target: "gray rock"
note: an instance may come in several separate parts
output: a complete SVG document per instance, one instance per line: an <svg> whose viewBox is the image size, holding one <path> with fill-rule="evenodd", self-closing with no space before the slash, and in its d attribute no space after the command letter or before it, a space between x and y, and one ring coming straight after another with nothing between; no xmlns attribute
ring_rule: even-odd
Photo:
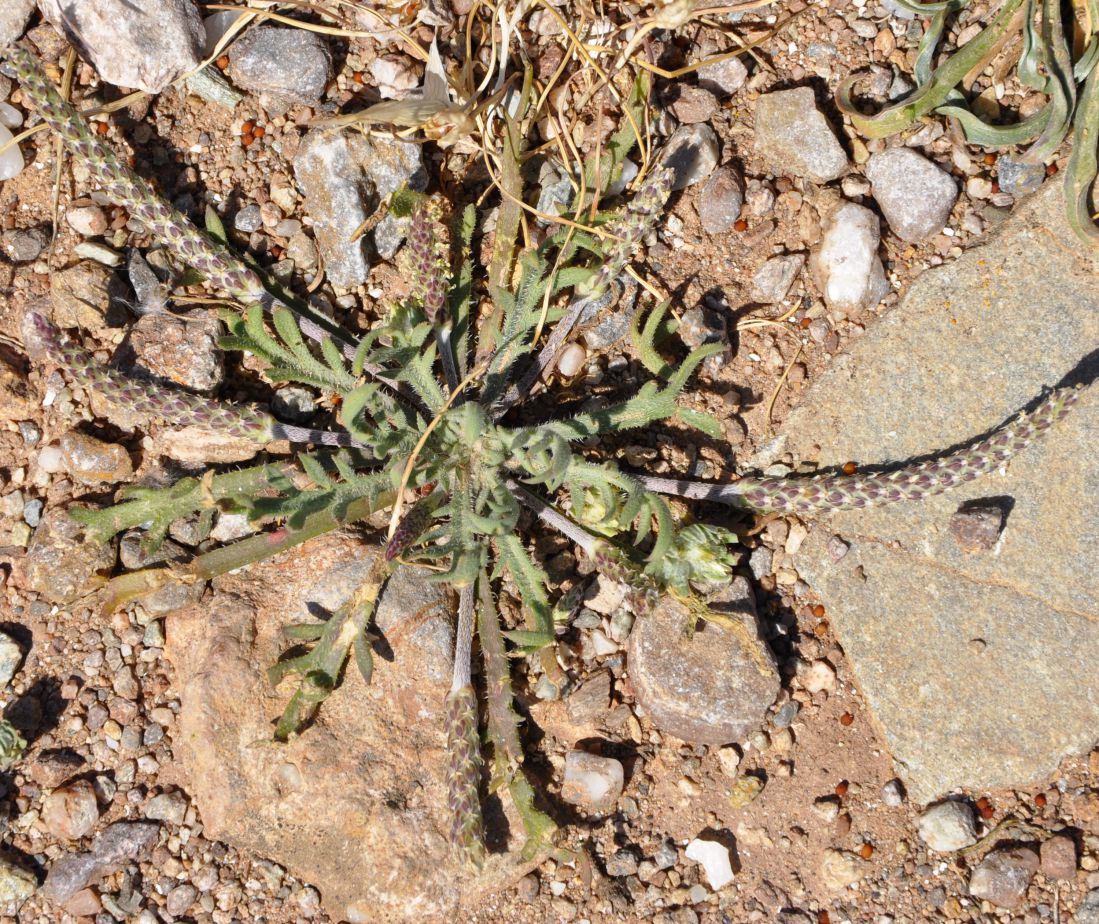
<svg viewBox="0 0 1099 924"><path fill-rule="evenodd" d="M317 410L316 399L313 393L307 389L300 386L285 386L277 391L272 399L271 405L272 411L279 419L297 423L306 422Z"/></svg>
<svg viewBox="0 0 1099 924"><path fill-rule="evenodd" d="M188 802L185 796L179 792L160 793L150 799L145 808L145 816L153 820L168 821L177 825L183 824L188 806Z"/></svg>
<svg viewBox="0 0 1099 924"><path fill-rule="evenodd" d="M606 870L608 875L614 877L623 877L633 875L638 871L639 857L633 849L623 848L616 851L606 862Z"/></svg>
<svg viewBox="0 0 1099 924"><path fill-rule="evenodd" d="M879 218L867 208L853 203L845 203L833 212L826 223L819 248L812 254L811 267L825 301L829 307L840 311L853 312L876 305L888 293L889 287L877 250L880 239Z"/></svg>
<svg viewBox="0 0 1099 924"><path fill-rule="evenodd" d="M6 688L14 676L22 659L22 650L18 643L10 636L4 632L0 632L0 692Z"/></svg>
<svg viewBox="0 0 1099 924"><path fill-rule="evenodd" d="M976 823L973 809L966 803L952 800L948 800L928 807L922 814L918 822L918 830L921 840L933 850L944 853L956 851L972 845L976 842Z"/></svg>
<svg viewBox="0 0 1099 924"><path fill-rule="evenodd" d="M189 91L207 101L231 110L244 99L243 95L234 89L215 67L208 66L185 77L185 83Z"/></svg>
<svg viewBox="0 0 1099 924"><path fill-rule="evenodd" d="M865 167L866 176L870 179L874 198L880 207L890 229L904 241L917 242L941 231L945 226L958 195L957 185L948 174L918 152L906 147L895 147L871 156Z"/></svg>
<svg viewBox="0 0 1099 924"><path fill-rule="evenodd" d="M98 544L84 541L83 527L70 517L65 509L57 508L48 511L34 534L26 555L18 565L23 586L38 593L51 602L58 603L70 602L91 589L99 576L108 572L113 568L116 558L115 546L111 543Z"/></svg>
<svg viewBox="0 0 1099 924"><path fill-rule="evenodd" d="M663 598L652 612L639 619L630 637L628 668L638 702L661 731L694 744L720 745L743 739L763 724L767 711L779 693L779 681L771 653L759 637L758 621L750 588L745 578L737 577L732 580L726 602L712 605L734 621L730 628L708 623L696 626L686 607L671 598Z"/></svg>
<svg viewBox="0 0 1099 924"><path fill-rule="evenodd" d="M716 94L726 96L734 94L742 87L747 78L747 69L737 56L726 60L704 65L698 69L697 75L700 86Z"/></svg>
<svg viewBox="0 0 1099 924"><path fill-rule="evenodd" d="M623 765L617 760L592 754L579 750L570 750L566 756L561 796L565 801L592 813L603 813L612 811L622 793L624 777Z"/></svg>
<svg viewBox="0 0 1099 924"><path fill-rule="evenodd" d="M766 304L775 304L785 299L794 281L805 265L806 259L804 254L778 255L769 259L759 268L753 276L750 296L754 301Z"/></svg>
<svg viewBox="0 0 1099 924"><path fill-rule="evenodd" d="M744 202L745 184L738 170L731 166L724 166L715 171L699 192L696 202L696 207L703 230L710 235L725 233L733 229L735 223L741 214Z"/></svg>
<svg viewBox="0 0 1099 924"><path fill-rule="evenodd" d="M387 582L375 620L381 643L369 687L351 664L342 685L325 701L312 726L283 746L255 747L271 738L271 720L283 710L296 685L290 680L272 690L265 671L288 646L284 628L336 610L361 585L375 554L354 537L333 534L214 582L213 599L173 616L164 654L172 664L181 702L171 749L178 756L206 835L271 859L317 887L333 920L410 922L444 917L473 896L510 885L533 867L518 858L522 826L513 815L499 835L512 851L495 853L480 875L456 861L447 837L444 699L449 688L453 647L453 609L444 589L415 568L402 568Z"/></svg>
<svg viewBox="0 0 1099 924"><path fill-rule="evenodd" d="M305 209L315 222L315 235L330 281L339 288L350 288L366 282L368 267L362 241L351 241L356 230L373 213L381 198L405 185L417 190L425 189L427 180L419 145L381 138L368 138L356 132L313 131L305 136L294 162L295 177L306 198ZM386 215L373 231L373 240L379 255L389 259L395 252L404 236L408 220Z"/></svg>
<svg viewBox="0 0 1099 924"><path fill-rule="evenodd" d="M176 78L196 68L200 62L205 41L205 31L196 5L190 0L145 0L140 4L128 0L39 0L39 8L62 34L78 34L83 54L94 66L105 82L157 94Z"/></svg>
<svg viewBox="0 0 1099 924"><path fill-rule="evenodd" d="M1045 166L1041 163L1035 164L1026 162L1022 162L1008 154L1001 154L997 159L997 179L1001 192L1020 198L1036 191L1041 186L1045 179Z"/></svg>
<svg viewBox="0 0 1099 924"><path fill-rule="evenodd" d="M35 0L6 0L0 7L0 47L5 47L13 43L20 38L25 30L35 6Z"/></svg>
<svg viewBox="0 0 1099 924"><path fill-rule="evenodd" d="M1099 573L1086 551L1099 546L1099 460L1094 451L1099 420L1099 388L1087 389L1070 416L1009 464L1004 475L990 475L954 492L914 503L832 514L824 528L813 531L799 553L798 571L818 593L914 800L925 802L957 789L977 790L1026 784L1053 771L1065 756L1091 748L1099 721L1099 677L1092 668L1099 655ZM816 458L823 467L853 460L870 465L926 455L967 441L999 425L1067 374L1095 375L1095 359L1086 359L1099 341L1099 293L1094 284L1095 254L1075 237L1063 217L1063 194L1059 180L1024 202L985 246L918 278L904 300L833 362L787 420L784 436L753 462L763 468L784 451L806 458L813 447L826 447ZM960 502L1005 494L1014 502L996 555L965 555L947 526ZM827 549L833 533L852 544L846 556L837 563Z"/></svg>
<svg viewBox="0 0 1099 924"><path fill-rule="evenodd" d="M225 377L224 355L217 344L224 331L222 322L214 316L193 313L185 318L165 313L150 313L139 318L130 332L129 345L134 355L133 368L150 376L172 382L194 392L209 393L221 385Z"/></svg>
<svg viewBox="0 0 1099 924"><path fill-rule="evenodd" d="M1099 889L1091 889L1084 897L1077 909L1072 918L1072 924L1099 924Z"/></svg>
<svg viewBox="0 0 1099 924"><path fill-rule="evenodd" d="M17 229L5 232L0 238L4 251L13 263L20 264L32 262L39 257L48 245L49 241L48 235L41 228L29 228L27 229Z"/></svg>
<svg viewBox="0 0 1099 924"><path fill-rule="evenodd" d="M107 324L108 314L114 302L123 295L122 283L109 268L97 262L84 261L50 274L51 318L56 325L66 328L76 327L90 333L98 332Z"/></svg>
<svg viewBox="0 0 1099 924"><path fill-rule="evenodd" d="M1016 909L1021 905L1039 864L1039 855L1029 848L1005 848L991 851L972 872L969 883L970 895L990 902L995 906L1009 910Z"/></svg>
<svg viewBox="0 0 1099 924"><path fill-rule="evenodd" d="M0 914L11 916L15 916L25 901L33 895L37 888L37 880L33 873L16 866L4 859L0 858Z"/></svg>
<svg viewBox="0 0 1099 924"><path fill-rule="evenodd" d="M115 822L96 837L88 851L67 854L54 862L41 889L42 895L61 905L82 889L117 871L127 864L145 859L150 855L160 833L160 825L148 822Z"/></svg>
<svg viewBox="0 0 1099 924"><path fill-rule="evenodd" d="M777 175L791 175L818 183L824 183L838 178L848 169L847 157L826 118L817 108L813 90L807 87L763 94L756 102L754 121L756 150L771 172Z"/></svg>
<svg viewBox="0 0 1099 924"><path fill-rule="evenodd" d="M238 211L234 217L233 224L235 230L246 234L250 234L259 230L262 226L262 217L259 205L251 203Z"/></svg>
<svg viewBox="0 0 1099 924"><path fill-rule="evenodd" d="M290 27L258 26L246 31L229 49L229 65L227 74L237 87L260 95L260 100L269 111L281 112L295 104L311 105L322 97L332 70L331 55L323 38L313 32Z"/></svg>
<svg viewBox="0 0 1099 924"><path fill-rule="evenodd" d="M720 158L720 147L716 134L712 128L704 123L699 125L682 126L671 136L661 155L661 163L671 168L674 173L673 190L680 190L703 181L715 170Z"/></svg>

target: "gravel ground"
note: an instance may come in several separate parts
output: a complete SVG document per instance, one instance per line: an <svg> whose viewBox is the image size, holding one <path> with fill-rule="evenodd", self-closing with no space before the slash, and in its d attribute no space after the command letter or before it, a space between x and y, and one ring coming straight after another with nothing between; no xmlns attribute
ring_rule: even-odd
<svg viewBox="0 0 1099 924"><path fill-rule="evenodd" d="M981 853L932 851L916 831L923 807L907 800L825 613L790 563L806 527L794 518L751 522L716 512L742 535L765 635L775 654L784 687L765 727L739 746L690 745L660 733L637 704L624 658L627 631L612 625L609 613L584 612L560 642L580 690L563 703L526 697L532 768L566 826L562 846L574 852L546 862L464 919L489 922L1066 922L1090 889L1099 889L1099 752L1067 763L1040 786L964 795L975 814L974 838L999 830L1014 846L1043 848L1013 908L970 893ZM71 870L55 902L41 886L14 919L44 923L329 921L316 890L276 864L207 837L172 751L179 702L172 666L164 657L165 616L137 606L106 615L94 603L56 604L16 579L32 539L75 497L103 501L112 483L166 474L152 435L136 436L96 421L83 398L56 376L28 367L15 348L24 308L52 294L56 309L82 324L86 343L105 358L128 337L132 296L98 263L72 284L78 296L57 309L60 273L89 239L121 253L125 247L148 249L157 243L130 226L125 212L91 191L82 165L67 160L60 183L59 222L52 252L47 231L52 220L53 144L42 134L22 147L30 164L16 179L0 184L0 628L15 641L23 658L3 697L6 715L32 742L22 760L0 779L1 861L33 871L39 880L73 850L89 850L103 861L102 876ZM961 191L942 228L914 243L883 229L880 251L889 293L871 306L828 305L808 270L800 267L787 292L768 305L759 298L777 283L756 279L772 256L807 254L828 230L825 217L841 198L870 205L864 165L885 143L854 140L830 102L839 79L869 67L883 97L911 70L920 30L872 2L789 3L776 15L796 18L758 51L766 66L745 57L750 68L733 94L702 78L656 81L666 128L709 124L718 136L723 186L693 185L679 192L639 264L653 285L674 294L686 329L727 338L728 354L707 366L689 399L723 418L726 442L703 443L652 431L607 449L653 472L716 478L735 469L779 430L788 409L833 357L889 309L925 268L951 261L1002 220L1014 201L998 189L992 159L931 121L907 145L940 166ZM277 114L248 95L234 110L173 91L138 102L97 125L177 206L199 216L212 203L232 231L238 247L275 266L292 253L301 287L311 278L312 220L296 190L293 163L306 125L325 103L341 108L381 75L407 90L419 80L419 65L369 40L333 42L336 74L315 106L294 102ZM820 183L776 172L760 152L754 120L760 96L793 86L810 86L851 164L842 179ZM595 739L628 770L616 809L603 817L575 810L560 794L566 754L577 741ZM219 386L224 374L235 397L256 397L264 392L246 364L220 371L201 337L172 346L160 326L138 359L172 368L199 391ZM561 404L637 387L639 364L628 347L590 345L577 377L563 384ZM329 294L350 323L367 324L382 293L399 293L403 282L394 262L374 261L367 279L346 292ZM653 39L646 53L668 68L726 48L711 28ZM480 180L475 157L426 148L428 172L445 189ZM688 843L700 839L721 845L729 857L734 884L716 892ZM547 539L538 549L564 587L576 564L562 543ZM112 98L87 64L76 66L76 94L86 101ZM57 61L61 41L43 24L30 34L43 56ZM768 10L751 12L737 27L745 37L768 30ZM1027 108L1011 78L997 103L1004 108ZM61 438L74 427L126 452ZM741 196L743 207L724 213L712 206L719 194ZM0 867L0 913L17 874ZM779 324L737 324L753 317L790 316ZM39 562L51 580L64 581L56 562ZM1079 910L1076 924L1099 922L1099 913ZM552 44L544 35L530 39L547 56ZM114 825L150 821L156 832ZM122 560L141 561L134 541ZM1011 877L989 871L995 888Z"/></svg>

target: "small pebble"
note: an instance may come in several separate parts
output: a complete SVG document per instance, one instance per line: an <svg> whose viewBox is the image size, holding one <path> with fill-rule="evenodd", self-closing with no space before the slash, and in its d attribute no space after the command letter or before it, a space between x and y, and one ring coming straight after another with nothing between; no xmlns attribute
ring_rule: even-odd
<svg viewBox="0 0 1099 924"><path fill-rule="evenodd" d="M623 765L617 760L573 749L567 754L561 794L565 801L594 813L611 811L622 793L624 778Z"/></svg>
<svg viewBox="0 0 1099 924"><path fill-rule="evenodd" d="M951 800L947 800L928 807L922 814L918 822L918 832L921 839L932 850L942 853L954 852L976 843L976 822L973 810L967 803Z"/></svg>
<svg viewBox="0 0 1099 924"><path fill-rule="evenodd" d="M685 854L687 858L693 860L701 865L711 889L716 892L733 882L734 877L728 848L720 842L706 839L694 838L686 847Z"/></svg>
<svg viewBox="0 0 1099 924"><path fill-rule="evenodd" d="M74 231L85 237L94 237L103 235L108 230L108 221L104 210L98 206L90 205L70 209L66 214L66 221Z"/></svg>

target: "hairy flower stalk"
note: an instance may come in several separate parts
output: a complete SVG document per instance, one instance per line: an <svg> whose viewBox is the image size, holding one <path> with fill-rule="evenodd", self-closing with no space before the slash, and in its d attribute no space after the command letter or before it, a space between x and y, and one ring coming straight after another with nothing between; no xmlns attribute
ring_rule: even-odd
<svg viewBox="0 0 1099 924"><path fill-rule="evenodd" d="M450 837L452 844L463 852L472 864L479 867L483 864L485 852L479 790L482 763L478 725L477 697L471 682L470 665L475 597L475 585L467 585L460 593L452 687L446 698L445 705L448 736L447 761L448 806L451 818Z"/></svg>
<svg viewBox="0 0 1099 924"><path fill-rule="evenodd" d="M198 230L187 218L160 199L148 183L124 164L109 146L100 141L72 105L64 100L36 60L24 47L12 46L7 51L7 56L25 95L45 122L56 132L88 169L91 176L114 202L124 207L179 260L199 271L212 285L244 303L259 303L268 311L281 305L295 312L302 333L318 342L334 333L266 291L259 276L242 261ZM339 346L348 358L354 358L355 346L348 339ZM376 369L364 367L368 372L375 373Z"/></svg>
<svg viewBox="0 0 1099 924"><path fill-rule="evenodd" d="M666 202L671 192L674 176L672 169L666 166L659 166L654 168L639 189L623 215L607 224L604 229L614 237L603 263L583 288L584 293L595 296L604 291L622 272L640 250L643 240L663 213Z"/></svg>
<svg viewBox="0 0 1099 924"><path fill-rule="evenodd" d="M1079 385L1055 389L1032 411L1024 414L986 439L955 453L883 473L827 474L808 477L746 477L727 485L640 476L639 480L649 489L662 493L731 504L763 512L810 514L828 510L862 508L935 495L995 471L1042 436L1073 407L1081 392Z"/></svg>
<svg viewBox="0 0 1099 924"><path fill-rule="evenodd" d="M222 404L190 393L128 376L99 362L85 349L63 335L39 313L28 312L24 320L24 345L29 355L40 357L58 366L76 383L110 403L123 408L145 421L165 422L177 427L193 426L224 433L237 438L263 443L279 440L320 445L349 447L359 445L346 433L314 430L280 423L267 413L251 406Z"/></svg>

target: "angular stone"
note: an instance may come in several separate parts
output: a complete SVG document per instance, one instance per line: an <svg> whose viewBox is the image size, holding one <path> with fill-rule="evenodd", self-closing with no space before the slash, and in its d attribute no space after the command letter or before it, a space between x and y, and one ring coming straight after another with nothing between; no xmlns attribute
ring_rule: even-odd
<svg viewBox="0 0 1099 924"><path fill-rule="evenodd" d="M990 851L972 873L969 884L970 894L977 898L989 901L998 907L1010 910L1016 909L1021 905L1039 864L1039 857L1033 850L1026 848L1006 848Z"/></svg>
<svg viewBox="0 0 1099 924"><path fill-rule="evenodd" d="M0 691L4 690L14 676L22 659L23 652L19 644L7 633L0 632Z"/></svg>
<svg viewBox="0 0 1099 924"><path fill-rule="evenodd" d="M709 122L717 112L719 107L716 98L709 90L684 84L679 86L677 98L671 103L671 109L678 121L684 124L692 124Z"/></svg>
<svg viewBox="0 0 1099 924"><path fill-rule="evenodd" d="M742 740L762 725L767 711L779 693L779 680L770 651L760 639L754 602L745 578L739 577L733 579L734 603L715 606L734 621L729 628L707 622L695 626L695 619L684 605L669 597L662 598L653 611L639 619L630 637L628 667L637 700L661 731L694 744L722 745Z"/></svg>
<svg viewBox="0 0 1099 924"><path fill-rule="evenodd" d="M147 822L115 822L96 837L88 851L67 854L54 862L49 871L41 890L44 896L58 903L64 903L82 889L117 871L127 864L148 858L161 830L158 824Z"/></svg>
<svg viewBox="0 0 1099 924"><path fill-rule="evenodd" d="M939 232L945 226L958 195L957 185L948 174L918 152L906 147L895 147L871 156L865 167L866 176L871 180L874 198L880 207L891 230L904 241L917 242Z"/></svg>
<svg viewBox="0 0 1099 924"><path fill-rule="evenodd" d="M711 889L718 892L735 880L728 847L718 841L700 838L695 838L688 843L685 850L685 856L701 865Z"/></svg>
<svg viewBox="0 0 1099 924"><path fill-rule="evenodd" d="M797 570L819 593L913 799L925 802L957 789L978 790L1026 784L1051 772L1067 754L1087 752L1099 726L1099 575L1089 551L1099 545L1099 459L1094 450L1099 422L1099 388L1087 389L1069 416L1007 466L1006 475L989 475L953 492L921 501L832 514L815 530L797 555ZM826 468L853 460L870 465L937 453L990 431L1068 375L1086 381L1097 373L1093 347L1099 340L1099 291L1094 284L1096 256L1065 223L1062 184L1055 181L1022 204L987 245L918 278L904 300L834 361L787 420L785 434L754 461L764 467L786 450L802 457L823 446L816 459ZM1008 496L1013 503L996 555L965 555L948 526L960 502ZM827 550L833 533L851 544L838 563Z"/></svg>
<svg viewBox="0 0 1099 924"><path fill-rule="evenodd" d="M700 86L718 95L728 95L735 94L743 85L747 77L747 69L737 56L725 60L707 64L698 69L697 75Z"/></svg>
<svg viewBox="0 0 1099 924"><path fill-rule="evenodd" d="M865 876L869 870L868 864L853 853L834 849L827 849L823 853L819 869L821 880L830 891L840 891L857 882Z"/></svg>
<svg viewBox="0 0 1099 924"><path fill-rule="evenodd" d="M830 215L825 225L820 245L812 254L811 267L825 301L831 309L852 312L877 305L889 290L882 263L877 253L880 237L880 228L878 216L865 207L852 203L844 203Z"/></svg>
<svg viewBox="0 0 1099 924"><path fill-rule="evenodd" d="M77 431L69 431L60 438L60 447L67 471L78 482L89 485L99 485L105 483L115 483L126 480L133 475L133 466L129 454L123 446L104 442Z"/></svg>
<svg viewBox="0 0 1099 924"><path fill-rule="evenodd" d="M17 563L17 570L23 586L38 593L51 602L68 603L92 589L98 579L113 568L116 558L115 546L111 543L92 543L84 540L83 527L69 516L64 508L49 509L35 532L26 556Z"/></svg>
<svg viewBox="0 0 1099 924"><path fill-rule="evenodd" d="M613 810L622 792L625 771L618 760L591 754L581 750L572 750L566 756L561 795L565 801L592 813L604 813Z"/></svg>
<svg viewBox="0 0 1099 924"><path fill-rule="evenodd" d="M56 325L63 328L79 328L84 331L94 333L102 329L107 323L112 304L124 294L121 283L110 269L98 263L85 261L50 274L50 297L52 305L51 318Z"/></svg>
<svg viewBox="0 0 1099 924"><path fill-rule="evenodd" d="M311 105L321 98L331 75L332 63L331 55L323 38L315 33L303 29L262 25L247 30L230 48L228 75L239 88L258 94L267 109L281 111L293 104Z"/></svg>
<svg viewBox="0 0 1099 924"><path fill-rule="evenodd" d="M405 184L416 191L426 188L427 178L419 145L381 138L370 138L357 132L337 132L317 130L305 135L294 163L295 178L306 198L306 211L315 221L314 233L330 280L336 287L349 288L365 282L369 269L361 240L352 241L353 234L373 213L382 198ZM407 221L387 214L367 238L372 238L378 252L386 258L393 255L404 235Z"/></svg>
<svg viewBox="0 0 1099 924"><path fill-rule="evenodd" d="M777 176L791 175L818 183L823 183L836 179L846 171L848 166L847 157L826 117L818 110L813 90L807 86L795 89L773 92L760 96L756 103L754 121L756 150L770 171Z"/></svg>
<svg viewBox="0 0 1099 924"><path fill-rule="evenodd" d="M37 880L34 874L0 858L0 914L15 916L25 901L33 895L37 888Z"/></svg>
<svg viewBox="0 0 1099 924"><path fill-rule="evenodd" d="M192 0L142 0L141 4L126 0L40 0L39 5L43 13L63 35L77 35L84 55L94 66L104 81L122 87L138 89L157 94L176 78L196 68L200 62L205 40L205 32L197 7Z"/></svg>
<svg viewBox="0 0 1099 924"><path fill-rule="evenodd" d="M766 304L774 304L782 301L787 295L797 276L805 265L806 259L805 254L787 254L773 257L764 262L753 276L750 296L754 301Z"/></svg>
<svg viewBox="0 0 1099 924"><path fill-rule="evenodd" d="M141 317L131 330L129 342L136 358L135 367L152 376L170 381L196 392L210 392L221 384L225 376L224 355L218 347L218 340L223 332L221 322L216 317L196 315L183 318L164 313L152 313Z"/></svg>
<svg viewBox="0 0 1099 924"><path fill-rule="evenodd" d="M455 915L461 905L513 883L532 868L513 852L492 852L482 873L472 873L448 843L449 818L446 806L444 699L449 688L453 639L451 607L441 585L425 581L425 572L402 567L387 584L374 622L380 636L370 686L350 664L342 685L324 702L312 724L287 744L269 744L273 726L295 688L292 680L273 690L265 672L290 645L284 628L331 613L347 600L365 576L375 553L352 536L324 536L238 574L217 578L212 599L169 619L165 653L174 667L182 701L174 741L207 835L272 859L319 889L334 920L410 922ZM511 817L507 831L518 840L521 824Z"/></svg>
<svg viewBox="0 0 1099 924"><path fill-rule="evenodd" d="M6 47L21 37L34 10L35 4L34 0L6 0L0 7L0 47Z"/></svg>
<svg viewBox="0 0 1099 924"><path fill-rule="evenodd" d="M1075 877L1077 866L1077 852L1076 845L1072 837L1067 834L1059 834L1042 843L1040 849L1040 857L1041 871L1047 878L1065 880L1070 880Z"/></svg>

